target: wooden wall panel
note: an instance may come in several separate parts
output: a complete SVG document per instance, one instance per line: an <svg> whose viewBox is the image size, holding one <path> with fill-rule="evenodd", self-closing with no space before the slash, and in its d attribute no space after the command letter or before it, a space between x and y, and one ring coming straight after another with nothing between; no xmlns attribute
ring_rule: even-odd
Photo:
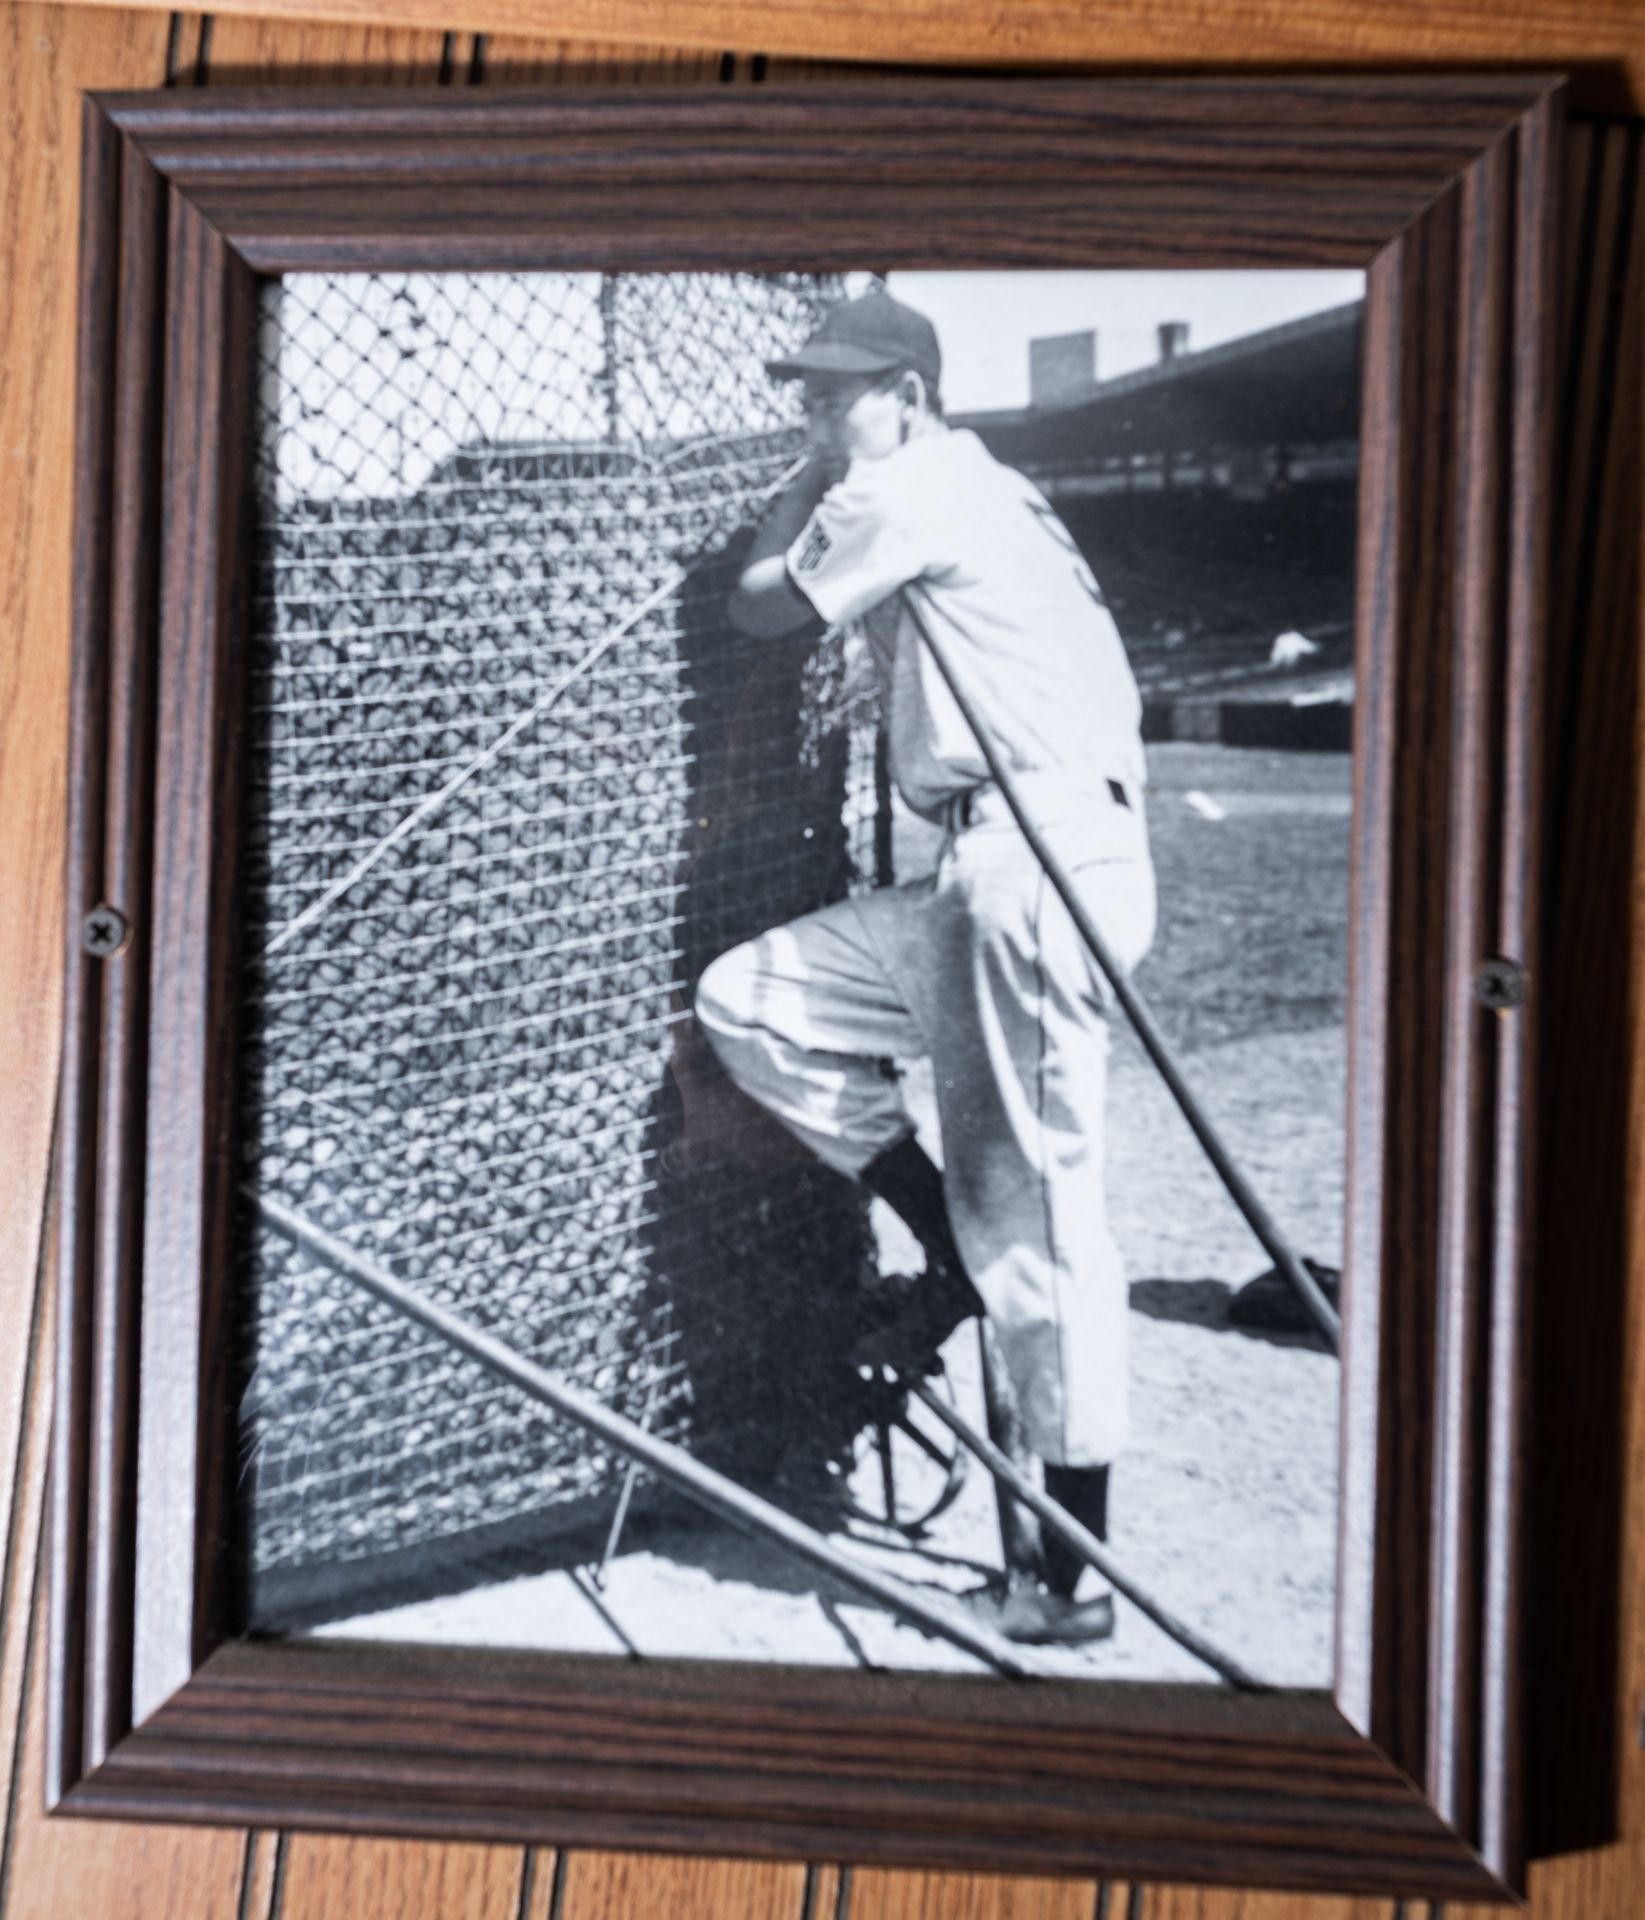
<svg viewBox="0 0 1645 1920"><path fill-rule="evenodd" d="M1098 1909L1099 1889L1091 1882L986 1875L892 1872L860 1870L853 1872L849 1895L849 1920L1092 1920Z"/></svg>
<svg viewBox="0 0 1645 1920"><path fill-rule="evenodd" d="M0 1423L0 1529L18 1529L15 1465L29 1354L57 1064L62 964L63 765L68 689L64 641L68 624L71 415L75 333L75 240L78 217L80 87L156 84L164 77L166 22L155 15L82 14L30 4L0 10L0 71L9 75L6 113L0 129L0 499L7 503L5 537L0 540L0 918L0 976L6 1013L0 1021Z"/></svg>
<svg viewBox="0 0 1645 1920"><path fill-rule="evenodd" d="M78 1833L42 1817L43 1712L37 1677L44 1616L37 1604L51 1349L40 1242L58 1049L63 946L64 764L68 686L66 657L81 89L159 85L165 79L169 21L163 13L107 13L16 3L0 11L0 70L8 75L7 111L0 128L0 495L9 509L0 552L0 1000L6 1009L0 1024L0 1505L7 1557L0 1587L0 1904L9 1920L58 1920L75 1913L130 1920L183 1912L207 1920L235 1920L246 1841L235 1833L113 1827Z"/></svg>
<svg viewBox="0 0 1645 1920"><path fill-rule="evenodd" d="M249 1834L243 1872L240 1909L236 1920L274 1920L285 1866L286 1837L268 1830Z"/></svg>
<svg viewBox="0 0 1645 1920"><path fill-rule="evenodd" d="M506 85L550 85L580 83L597 85L691 83L716 80L725 71L746 71L746 60L739 67L732 55L689 48L533 39L510 35L486 35L482 43L480 71L486 81Z"/></svg>
<svg viewBox="0 0 1645 1920"><path fill-rule="evenodd" d="M395 1916L395 1920L517 1920L523 1887L524 1859L522 1849L294 1835L287 1842L278 1909L279 1920L331 1920L332 1916Z"/></svg>
<svg viewBox="0 0 1645 1920"><path fill-rule="evenodd" d="M15 1499L10 1512L12 1536L0 1583L0 1790L0 1915L5 1911L5 1894L22 1811L29 1805L21 1782L23 1722L28 1708L36 1616L44 1619L41 1607L50 1391L50 1316L39 1311L32 1326L21 1329L27 1349L27 1393L20 1411L19 1431L4 1436L14 1445ZM43 1291L55 1249L55 1235L49 1235L43 1249L36 1294Z"/></svg>
<svg viewBox="0 0 1645 1920"><path fill-rule="evenodd" d="M50 1350L36 1283L57 1044L73 273L79 87L159 84L170 62L177 82L475 79L548 85L634 79L751 83L802 65L721 51L724 45L860 58L882 53L1181 61L1547 56L1555 47L1615 50L1645 30L1632 4L1520 4L1506 13L1471 0L1372 0L1347 28L1336 5L1234 0L1213 23L1177 0L1026 0L1006 24L979 0L890 11L767 0L734 9L705 0L574 0L555 8L555 30L599 39L474 38L451 27L542 21L541 0L293 0L305 13L353 16L342 30L256 18L239 2L216 17L10 4L0 10L0 54L12 93L0 134L0 494L10 509L0 571L0 997L34 1018L0 1020L0 1517L7 1557L0 1592L0 1778L8 1786L0 1848L0 1920L83 1914L134 1920L349 1920L368 1913L445 1920L1066 1920L1397 1920L1393 1903L646 1857L45 1823L39 1813L41 1748L35 1601L48 1385L28 1356ZM1605 1391L1583 1397L1596 1462L1615 1457L1624 1420L1630 1447L1603 1490L1618 1518L1607 1560L1587 1507L1548 1519L1550 1549L1582 1564L1588 1610L1570 1593L1532 1654L1543 1671L1564 1673L1583 1623L1603 1638L1604 1611L1593 1612L1596 1564L1628 1597L1620 1633L1590 1661L1565 1731L1598 1701L1615 1716L1616 1740L1595 1771L1550 1722L1555 1757L1595 1804L1620 1779L1626 1839L1534 1870L1533 1920L1625 1920L1645 1909L1645 1775L1636 1726L1645 1680L1645 1278L1637 1251L1645 1241L1645 1047L1627 954L1640 954L1636 821L1618 792L1641 804L1638 712L1642 266L1639 129L1587 133L1572 186L1571 406L1556 574L1556 627L1573 645L1551 691L1551 733L1568 803L1556 812L1551 894L1557 938L1548 971L1571 989L1561 1040L1569 1087L1605 1057L1617 1091L1594 1096L1554 1148L1548 1233L1555 1253L1577 1244L1571 1299L1632 1259L1630 1329ZM1587 1381L1575 1304L1546 1332ZM1587 76L1590 99L1619 84L1616 70ZM1632 1221L1619 1221L1614 1198L1639 1193Z"/></svg>
<svg viewBox="0 0 1645 1920"><path fill-rule="evenodd" d="M213 18L204 58L203 79L212 85L257 84L383 84L435 83L441 76L449 36L438 30L367 27L344 28L243 17Z"/></svg>
<svg viewBox="0 0 1645 1920"><path fill-rule="evenodd" d="M208 58L212 23L210 15L199 12L173 11L170 16L170 30L167 54L166 86L191 86L203 79L205 63Z"/></svg>
<svg viewBox="0 0 1645 1920"><path fill-rule="evenodd" d="M754 49L806 58L961 64L1098 63L1111 68L1508 64L1574 70L1582 103L1595 111L1645 111L1645 14L1633 0L1217 0L980 0L904 0L894 5L863 0L757 0L227 0L222 13L325 18L357 24L398 23L587 42Z"/></svg>
<svg viewBox="0 0 1645 1920"><path fill-rule="evenodd" d="M1127 1920L1397 1920L1399 1905L1380 1899L1341 1899L1267 1893L1222 1891L1200 1888L1162 1886L1139 1888ZM1447 1920L1455 1910L1447 1906Z"/></svg>
<svg viewBox="0 0 1645 1920"><path fill-rule="evenodd" d="M70 1920L74 1916L113 1920L239 1920L248 1837L232 1830L121 1824L47 1821L42 1814L44 1770L44 1609L37 1611L25 1696L22 1762L14 1781L16 1797L4 1920Z"/></svg>
<svg viewBox="0 0 1645 1920"><path fill-rule="evenodd" d="M559 1920L611 1920L618 1915L668 1916L668 1920L802 1920L806 1877L804 1867L750 1862L663 1856L642 1856L602 1852L572 1853L565 1863Z"/></svg>
<svg viewBox="0 0 1645 1920"><path fill-rule="evenodd" d="M562 1896L560 1878L562 1870L559 1858L552 1849L532 1848L525 1851L519 1914L519 1920L559 1920L559 1908Z"/></svg>
<svg viewBox="0 0 1645 1920"><path fill-rule="evenodd" d="M849 1868L836 1865L818 1865L809 1869L802 1920L846 1920L849 1905L851 1873Z"/></svg>

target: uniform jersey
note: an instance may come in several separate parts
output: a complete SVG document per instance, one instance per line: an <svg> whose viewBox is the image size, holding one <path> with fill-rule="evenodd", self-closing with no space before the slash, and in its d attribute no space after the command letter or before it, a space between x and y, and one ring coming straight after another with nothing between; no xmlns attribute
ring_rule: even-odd
<svg viewBox="0 0 1645 1920"><path fill-rule="evenodd" d="M962 684L988 717L1007 769L1021 775L1055 773L1074 791L1100 794L1109 780L1140 788L1144 780L1140 700L1118 630L1071 536L1031 480L995 460L972 431L960 429L918 434L885 458L856 461L819 504L786 555L789 576L826 622L863 619L887 695L890 765L900 793L917 812L936 818L953 796L990 779L988 768L905 604L911 594Z"/></svg>

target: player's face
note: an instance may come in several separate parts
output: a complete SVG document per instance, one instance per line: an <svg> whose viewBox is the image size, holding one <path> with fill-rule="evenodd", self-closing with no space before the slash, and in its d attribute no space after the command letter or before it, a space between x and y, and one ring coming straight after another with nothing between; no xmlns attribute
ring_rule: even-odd
<svg viewBox="0 0 1645 1920"><path fill-rule="evenodd" d="M882 458L896 449L903 440L903 402L895 384L887 385L883 376L807 375L803 383L803 399L811 447L823 457L845 461Z"/></svg>

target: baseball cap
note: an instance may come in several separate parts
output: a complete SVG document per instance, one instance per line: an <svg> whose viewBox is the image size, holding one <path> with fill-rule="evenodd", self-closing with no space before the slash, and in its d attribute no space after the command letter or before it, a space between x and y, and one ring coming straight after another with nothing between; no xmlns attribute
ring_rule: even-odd
<svg viewBox="0 0 1645 1920"><path fill-rule="evenodd" d="M925 316L906 306L880 288L832 307L804 345L791 355L765 363L773 379L791 379L809 373L871 374L908 366L921 373L933 387L940 379L941 355L935 328Z"/></svg>

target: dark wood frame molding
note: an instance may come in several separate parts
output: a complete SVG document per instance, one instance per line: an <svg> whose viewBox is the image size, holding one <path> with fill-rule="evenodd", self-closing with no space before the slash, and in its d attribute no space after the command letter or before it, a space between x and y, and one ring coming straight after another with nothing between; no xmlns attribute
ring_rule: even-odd
<svg viewBox="0 0 1645 1920"><path fill-rule="evenodd" d="M1479 1004L1476 971L1493 954L1537 970L1536 839L1558 81L1517 75L1165 81L879 80L847 86L561 94L155 94L89 98L85 115L66 1061L58 1162L60 1328L53 1494L48 1797L62 1812L780 1856L1212 1881L1481 1900L1524 1887L1521 1658L1532 1021ZM868 261L913 267L1363 266L1369 272L1364 363L1338 1679L1334 1695L1112 1684L1064 1688L1007 1681L237 1640L225 1580L231 1426L223 1347L235 978L237 663L245 579L255 281L296 268L852 268ZM82 917L106 900L131 926L116 956L86 954Z"/></svg>

